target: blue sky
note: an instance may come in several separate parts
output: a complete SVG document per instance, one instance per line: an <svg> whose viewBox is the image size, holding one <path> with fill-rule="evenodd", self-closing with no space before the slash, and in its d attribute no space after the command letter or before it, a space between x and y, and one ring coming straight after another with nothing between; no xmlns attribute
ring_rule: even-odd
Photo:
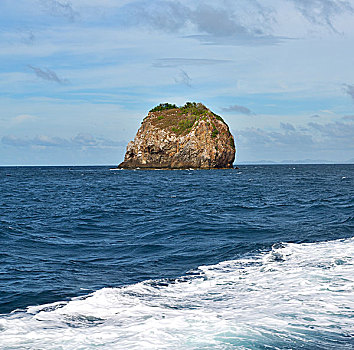
<svg viewBox="0 0 354 350"><path fill-rule="evenodd" d="M183 104L187 101L202 102L228 122L236 140L238 162L324 160L334 162L344 162L354 158L354 0L194 0L139 0L0 0L0 165L44 165L117 164L122 161L127 142L133 139L142 119L153 106L162 102Z"/></svg>

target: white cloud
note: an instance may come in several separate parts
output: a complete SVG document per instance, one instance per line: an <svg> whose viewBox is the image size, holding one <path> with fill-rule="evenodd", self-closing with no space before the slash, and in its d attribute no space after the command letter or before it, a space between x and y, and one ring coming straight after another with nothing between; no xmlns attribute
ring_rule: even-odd
<svg viewBox="0 0 354 350"><path fill-rule="evenodd" d="M27 122L31 122L38 121L39 118L36 116L31 115L27 114L20 114L22 115L18 115L12 118L13 123L16 124L21 124Z"/></svg>
<svg viewBox="0 0 354 350"><path fill-rule="evenodd" d="M107 140L132 138L145 112L155 104L165 101L182 104L189 100L201 101L213 109L222 106L232 128L259 134L260 140L268 137L282 145L287 140L302 143L304 133L317 144L319 138L335 139L319 127L310 127L306 124L312 120L321 125L333 123L340 115L353 115L352 88L354 73L352 66L354 30L353 11L347 6L350 0L213 0L149 0L21 0L15 1L3 0L0 16L3 26L0 32L0 90L2 109L0 120L1 137L12 135L18 139L4 139L9 143L25 143L59 152L69 147L96 147L105 143L90 135L100 134ZM237 117L238 113L253 114L254 109L258 114L251 118ZM336 130L339 134L341 126L331 125ZM282 152L280 147L273 152ZM41 119L33 119L37 114ZM318 114L322 117L309 117Z"/></svg>
<svg viewBox="0 0 354 350"><path fill-rule="evenodd" d="M334 22L337 16L346 13L354 13L354 9L353 5L350 1L344 0L290 0L305 18L312 23L326 26L336 31Z"/></svg>
<svg viewBox="0 0 354 350"><path fill-rule="evenodd" d="M210 59L190 58L163 58L159 59L156 59L153 64L154 67L163 68L177 67L184 66L202 66L206 65L207 66L211 65L222 64L231 63L231 60Z"/></svg>
<svg viewBox="0 0 354 350"><path fill-rule="evenodd" d="M125 147L127 143L126 141L115 141L101 137L96 137L88 133L80 133L75 136L70 138L54 137L46 135L40 135L33 138L27 137L18 137L14 135L7 135L2 137L1 141L4 145L16 147L51 147L58 148L79 149L96 148L100 149L105 148L118 148Z"/></svg>
<svg viewBox="0 0 354 350"><path fill-rule="evenodd" d="M354 101L354 85L346 84L344 84L344 90L346 94L348 94Z"/></svg>
<svg viewBox="0 0 354 350"><path fill-rule="evenodd" d="M191 81L192 81L189 75L184 70L180 69L178 76L174 79L177 84L181 84L186 86L191 87Z"/></svg>
<svg viewBox="0 0 354 350"><path fill-rule="evenodd" d="M66 79L59 78L57 74L53 71L49 69L44 69L37 67L31 66L33 65L28 65L29 68L34 72L36 76L44 80L52 81L57 83L62 84L68 83L68 80Z"/></svg>
<svg viewBox="0 0 354 350"><path fill-rule="evenodd" d="M73 22L78 15L78 12L74 10L71 1L67 0L39 0L42 5L44 10L50 14L50 15L55 16L64 17Z"/></svg>
<svg viewBox="0 0 354 350"><path fill-rule="evenodd" d="M248 108L244 106L238 105L234 104L236 105L230 105L232 106L222 108L222 111L225 112L232 112L237 114L254 115L255 113L253 112Z"/></svg>

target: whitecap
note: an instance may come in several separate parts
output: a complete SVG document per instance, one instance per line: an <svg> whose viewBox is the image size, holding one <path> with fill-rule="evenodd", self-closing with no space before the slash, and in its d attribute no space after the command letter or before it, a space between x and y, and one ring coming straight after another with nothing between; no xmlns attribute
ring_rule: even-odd
<svg viewBox="0 0 354 350"><path fill-rule="evenodd" d="M354 239L315 243L297 244L291 243L274 245L271 251L247 258L223 262L210 266L201 266L186 276L174 281L148 281L119 288L105 288L83 297L74 298L70 301L30 307L24 312L17 312L0 317L0 342L2 348L21 349L170 349L243 349L284 348L351 349L354 330L354 300L353 296L354 284Z"/></svg>

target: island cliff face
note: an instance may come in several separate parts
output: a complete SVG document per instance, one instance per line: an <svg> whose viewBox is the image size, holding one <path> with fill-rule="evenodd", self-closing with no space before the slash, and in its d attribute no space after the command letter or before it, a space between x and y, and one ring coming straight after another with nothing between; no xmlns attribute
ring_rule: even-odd
<svg viewBox="0 0 354 350"><path fill-rule="evenodd" d="M188 102L183 107L167 104L162 104L152 109L144 119L133 141L129 142L124 160L118 167L128 169L144 168L149 169L186 169L190 168L201 169L224 168L232 168L235 157L235 148L234 139L230 132L228 125L217 115L201 104Z"/></svg>

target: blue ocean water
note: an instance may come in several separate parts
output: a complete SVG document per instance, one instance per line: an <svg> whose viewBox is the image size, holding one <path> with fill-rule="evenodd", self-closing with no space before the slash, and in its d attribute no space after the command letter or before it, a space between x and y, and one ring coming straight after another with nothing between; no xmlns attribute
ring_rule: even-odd
<svg viewBox="0 0 354 350"><path fill-rule="evenodd" d="M113 171L106 167L0 167L0 329L0 349L7 349L151 349L354 349L354 165L270 165L266 166L242 166L235 170Z"/></svg>

